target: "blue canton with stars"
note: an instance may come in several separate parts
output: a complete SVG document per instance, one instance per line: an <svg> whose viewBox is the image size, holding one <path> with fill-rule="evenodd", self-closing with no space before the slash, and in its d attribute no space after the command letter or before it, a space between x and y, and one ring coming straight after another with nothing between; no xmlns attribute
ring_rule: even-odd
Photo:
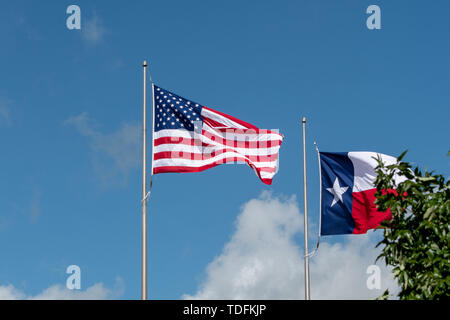
<svg viewBox="0 0 450 320"><path fill-rule="evenodd" d="M165 129L184 129L190 131L194 131L196 125L197 126L201 127L203 120L201 114L202 106L197 103L190 101L155 85L154 88L155 113L154 122L154 131L159 131Z"/></svg>

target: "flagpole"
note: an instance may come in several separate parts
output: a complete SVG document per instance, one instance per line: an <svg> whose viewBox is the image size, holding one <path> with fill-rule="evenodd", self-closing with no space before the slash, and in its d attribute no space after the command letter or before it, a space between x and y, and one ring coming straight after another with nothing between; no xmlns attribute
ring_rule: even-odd
<svg viewBox="0 0 450 320"><path fill-rule="evenodd" d="M147 63L144 59L142 66L143 66L143 121L142 156L142 169L143 167L142 176L142 255L141 278L141 300L147 300L147 199L146 201L147 195L147 168L146 127L146 73Z"/></svg>
<svg viewBox="0 0 450 320"><path fill-rule="evenodd" d="M305 261L305 300L310 300L309 262L308 243L308 219L307 196L307 189L306 166L306 117L302 117L303 149L303 178L304 200L304 241L305 257L304 255Z"/></svg>

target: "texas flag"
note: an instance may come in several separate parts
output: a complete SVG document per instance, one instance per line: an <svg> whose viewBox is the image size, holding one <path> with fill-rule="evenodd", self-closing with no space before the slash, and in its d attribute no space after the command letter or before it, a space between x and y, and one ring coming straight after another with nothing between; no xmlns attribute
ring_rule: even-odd
<svg viewBox="0 0 450 320"><path fill-rule="evenodd" d="M321 224L321 235L349 234L362 234L367 232L367 230L379 227L380 223L385 220L390 220L392 217L390 210L383 212L378 211L374 203L376 190L374 183L377 174L375 169L378 165L377 159L379 156L385 165L393 164L397 162L396 158L388 155L372 152L348 152L342 153L320 152L322 194L321 213L322 211ZM395 176L394 179L397 184L407 179L402 176Z"/></svg>

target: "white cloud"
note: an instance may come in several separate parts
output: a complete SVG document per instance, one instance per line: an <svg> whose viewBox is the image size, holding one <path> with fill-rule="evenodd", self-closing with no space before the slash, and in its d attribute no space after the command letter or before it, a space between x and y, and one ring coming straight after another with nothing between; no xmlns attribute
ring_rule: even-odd
<svg viewBox="0 0 450 320"><path fill-rule="evenodd" d="M0 286L0 300L25 300L23 299L32 300L96 300L115 299L123 294L123 284L121 278L116 278L116 288L112 289L107 288L101 283L97 283L89 287L85 290L70 290L59 284L51 286L35 296L29 295L16 288L12 285Z"/></svg>
<svg viewBox="0 0 450 320"><path fill-rule="evenodd" d="M380 268L381 286L380 290L369 290L366 284L369 274L366 273L368 267L374 263L381 250L375 248L376 242L374 239L376 235L370 230L369 233L364 235L355 235L347 236L346 242L332 244L326 243L322 243L317 253L311 260L310 266L311 278L311 298L316 299L370 299L380 296L388 287L391 294L395 294L399 291L397 284L390 269L385 266L384 262L380 261L376 264Z"/></svg>
<svg viewBox="0 0 450 320"><path fill-rule="evenodd" d="M25 299L26 295L24 293L17 289L12 285L8 285L6 286L0 286L0 300L18 300Z"/></svg>
<svg viewBox="0 0 450 320"><path fill-rule="evenodd" d="M96 172L106 186L119 176L126 180L129 171L139 167L140 163L140 126L124 123L117 131L110 133L104 133L99 131L94 121L89 118L87 113L85 112L77 116L72 117L66 120L64 124L74 126L80 134L88 138L89 142L94 158L94 164Z"/></svg>
<svg viewBox="0 0 450 320"><path fill-rule="evenodd" d="M206 277L195 294L182 296L186 299L304 299L304 270L303 249L296 244L295 239L303 233L303 217L299 210L295 197L284 199L277 198L268 193L263 193L260 198L251 200L244 205L236 223L236 229L231 239L225 246L221 254L206 267ZM365 299L377 297L388 287L396 289L396 285L389 271L380 262L381 276L381 290L369 290L366 286L367 277L366 270L368 266L373 264L380 249L374 249L373 235L350 236L344 243L331 244L322 242L317 254L310 259L311 295L312 299Z"/></svg>
<svg viewBox="0 0 450 320"><path fill-rule="evenodd" d="M104 287L102 283L97 283L83 291L84 290L70 290L63 286L59 285L54 285L46 289L41 293L35 296L27 298L34 300L104 300L108 298L111 294L110 290Z"/></svg>
<svg viewBox="0 0 450 320"><path fill-rule="evenodd" d="M82 23L81 28L82 36L85 41L90 44L97 44L102 40L104 35L106 31L101 20L100 20L96 14L95 14L91 17L93 18L85 19Z"/></svg>

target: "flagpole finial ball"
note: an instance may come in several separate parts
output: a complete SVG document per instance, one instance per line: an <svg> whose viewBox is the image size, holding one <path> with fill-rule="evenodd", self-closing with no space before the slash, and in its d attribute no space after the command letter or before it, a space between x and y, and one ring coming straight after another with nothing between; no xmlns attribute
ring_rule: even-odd
<svg viewBox="0 0 450 320"><path fill-rule="evenodd" d="M142 65L143 67L147 67L147 62L148 61L144 60Z"/></svg>
<svg viewBox="0 0 450 320"><path fill-rule="evenodd" d="M302 123L306 123L306 117L303 117L302 119Z"/></svg>

